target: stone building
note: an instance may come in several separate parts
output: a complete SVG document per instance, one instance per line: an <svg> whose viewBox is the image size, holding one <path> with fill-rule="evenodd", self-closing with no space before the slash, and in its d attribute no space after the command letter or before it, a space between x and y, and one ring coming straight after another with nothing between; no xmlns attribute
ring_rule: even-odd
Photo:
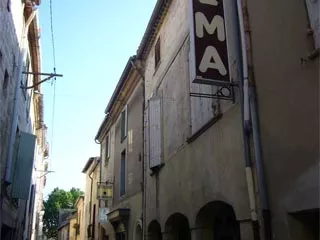
<svg viewBox="0 0 320 240"><path fill-rule="evenodd" d="M44 175L39 178L39 172L45 168L45 159L48 155L48 147L46 139L46 127L43 120L43 97L41 93L41 86L37 84L41 80L39 75L27 74L23 72L41 72L41 59L39 43L39 28L37 8L41 1L12 1L0 0L0 17L1 21L0 30L0 141L0 164L1 188L0 211L1 239L26 239L35 238L35 234L42 232L41 219L42 191L45 181Z"/></svg>
<svg viewBox="0 0 320 240"><path fill-rule="evenodd" d="M284 1L275 3L251 1L208 1L158 0L138 51L137 58L141 63L145 81L146 167L144 182L145 191L144 222L144 235L150 239L319 239L319 40L319 1ZM228 75L228 82L221 85L212 83L214 79L198 77L195 82L192 67L198 61L201 73L206 74L209 69L219 70L220 75ZM204 69L195 53L209 43L200 39L208 39L218 52L229 49L220 59L213 53ZM196 36L201 45L194 45ZM221 68L222 63L227 65L226 69ZM220 42L210 41L216 37ZM216 10L220 16L213 16ZM190 22L196 26L190 28ZM194 8L189 7L191 1Z"/></svg>
<svg viewBox="0 0 320 240"><path fill-rule="evenodd" d="M306 0L294 2L287 0L280 2L258 2L251 0L228 0L222 1L206 0L158 0L136 55L128 63L106 110L106 117L99 129L96 139L101 145L101 181L113 185L113 199L103 205L109 208L108 223L102 225L104 229L103 235L112 239L141 239L141 231L145 239L282 239L319 239L319 51L320 44L319 1ZM139 100L131 124L130 100L136 93ZM134 155L129 157L131 142ZM132 123L137 130L130 133ZM138 180L142 185L142 191L138 189Z"/></svg>
<svg viewBox="0 0 320 240"><path fill-rule="evenodd" d="M143 204L142 193L143 169L143 91L143 84L140 73L137 71L135 57L130 57L113 94L105 111L106 116L100 127L95 140L101 143L101 183L112 184L112 199L103 202L102 207L108 208L109 212L107 216L109 223L102 224L102 233L104 237L99 239L142 239L142 208Z"/></svg>

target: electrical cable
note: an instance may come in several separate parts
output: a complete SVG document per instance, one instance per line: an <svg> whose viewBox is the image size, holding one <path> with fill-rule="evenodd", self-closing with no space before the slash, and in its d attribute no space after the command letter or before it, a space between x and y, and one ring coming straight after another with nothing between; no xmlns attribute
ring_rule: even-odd
<svg viewBox="0 0 320 240"><path fill-rule="evenodd" d="M53 84L53 101L52 112L52 116L51 125L52 123L51 130L51 141L50 152L51 158L52 160L53 150L53 146L54 128L55 110L56 91L56 77L54 77L51 83L51 87ZM54 36L53 25L53 21L52 0L50 0L50 20L51 32L52 50L53 62L54 68L53 66L54 74L56 74L56 64L55 47Z"/></svg>

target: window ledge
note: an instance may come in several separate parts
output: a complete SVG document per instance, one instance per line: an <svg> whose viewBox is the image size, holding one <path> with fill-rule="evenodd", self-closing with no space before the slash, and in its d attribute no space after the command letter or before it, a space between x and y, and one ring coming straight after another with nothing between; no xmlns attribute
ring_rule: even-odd
<svg viewBox="0 0 320 240"><path fill-rule="evenodd" d="M189 143L189 144L193 142L199 137L208 129L213 125L219 120L222 118L223 114L221 113L215 116L210 120L196 132L191 136L187 139L187 143Z"/></svg>

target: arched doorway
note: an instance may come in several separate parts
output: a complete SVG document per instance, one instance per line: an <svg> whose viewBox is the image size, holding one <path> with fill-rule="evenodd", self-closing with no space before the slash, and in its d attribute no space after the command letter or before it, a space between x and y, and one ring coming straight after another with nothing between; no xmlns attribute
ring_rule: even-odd
<svg viewBox="0 0 320 240"><path fill-rule="evenodd" d="M214 201L207 204L201 208L198 214L196 219L197 239L206 240L240 240L239 225L236 218L233 208L228 204L224 202L220 201Z"/></svg>
<svg viewBox="0 0 320 240"><path fill-rule="evenodd" d="M162 240L161 226L160 225L158 221L154 220L149 224L148 229L148 238L146 239L151 240Z"/></svg>
<svg viewBox="0 0 320 240"><path fill-rule="evenodd" d="M142 229L140 224L139 223L136 227L135 232L135 240L142 240L143 239L142 236L143 236Z"/></svg>
<svg viewBox="0 0 320 240"><path fill-rule="evenodd" d="M168 218L165 225L165 229L166 239L173 240L191 240L191 236L189 224L188 219L183 215L179 213L175 213Z"/></svg>

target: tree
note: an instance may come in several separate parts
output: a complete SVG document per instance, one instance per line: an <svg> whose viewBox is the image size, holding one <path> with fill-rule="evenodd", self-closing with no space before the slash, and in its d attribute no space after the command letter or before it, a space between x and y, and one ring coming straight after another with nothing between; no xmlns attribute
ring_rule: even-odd
<svg viewBox="0 0 320 240"><path fill-rule="evenodd" d="M61 209L71 209L75 208L75 204L77 200L84 193L79 189L73 187L70 191L66 191L62 189L56 188L49 194L48 199L44 203L45 212L44 215L44 221L43 230L45 235L49 238L58 239L59 211Z"/></svg>

